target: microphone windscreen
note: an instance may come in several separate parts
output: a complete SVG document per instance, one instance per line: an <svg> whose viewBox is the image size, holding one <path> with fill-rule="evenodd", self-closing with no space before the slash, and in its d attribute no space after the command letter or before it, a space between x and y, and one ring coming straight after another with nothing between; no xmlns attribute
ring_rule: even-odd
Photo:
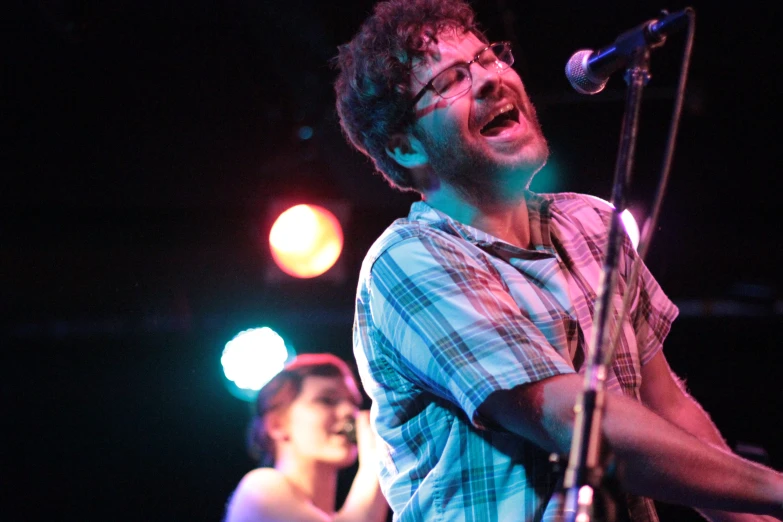
<svg viewBox="0 0 783 522"><path fill-rule="evenodd" d="M598 82L590 76L587 64L590 57L593 53L593 50L586 49L578 51L572 55L566 65L565 70L566 76L574 89L581 94L596 94L605 88L607 81Z"/></svg>
<svg viewBox="0 0 783 522"><path fill-rule="evenodd" d="M343 428L341 433L345 434L349 441L355 444L357 442L356 433L356 424L355 418L351 417L353 418L348 419Z"/></svg>

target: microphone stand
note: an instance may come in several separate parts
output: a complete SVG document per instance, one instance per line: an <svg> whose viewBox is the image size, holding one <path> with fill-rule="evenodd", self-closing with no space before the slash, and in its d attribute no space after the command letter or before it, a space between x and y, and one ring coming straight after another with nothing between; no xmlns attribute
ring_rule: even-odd
<svg viewBox="0 0 783 522"><path fill-rule="evenodd" d="M620 213L625 206L625 193L629 187L634 156L643 87L649 82L649 62L650 50L662 44L664 40L642 41L622 38L618 40L623 48L607 52L607 56L618 50L628 56L625 79L628 89L613 184L612 199L613 208L606 253L597 292L591 348L587 355L584 388L575 406L576 418L568 466L565 473L562 491L557 491L555 495L561 501L554 519L558 522L594 522L596 507L603 509L604 522L629 521L629 514L615 485L614 466L610 452L603 448L601 427L605 403L605 388L607 375L629 306L640 266L646 254L659 212L668 179L677 133L693 41L695 12L690 7L653 25L652 32L661 36L678 28L681 22L688 18L688 33L663 165L651 216L645 222L636 258L633 262L611 341L609 319L612 315L611 305L617 280L617 267L623 241ZM558 455L553 455L554 462L559 462Z"/></svg>
<svg viewBox="0 0 783 522"><path fill-rule="evenodd" d="M601 274L594 312L594 326L592 334L592 349L588 354L583 390L575 407L576 417L569 462L565 473L563 485L565 496L558 520L564 522L593 522L595 513L596 498L600 499L604 513L610 516L606 521L628 520L626 513L618 513L616 493L608 490L604 484L608 459L601 441L601 428L605 402L605 388L608 371L614 352L614 343L610 343L610 318L613 314L611 304L617 281L618 260L621 252L624 234L620 213L625 206L625 196L629 187L637 137L642 91L649 79L649 46L640 46L631 55L625 77L628 89L613 184L612 199L613 209L605 258ZM630 281L626 291L631 291ZM623 328L620 323L615 328Z"/></svg>

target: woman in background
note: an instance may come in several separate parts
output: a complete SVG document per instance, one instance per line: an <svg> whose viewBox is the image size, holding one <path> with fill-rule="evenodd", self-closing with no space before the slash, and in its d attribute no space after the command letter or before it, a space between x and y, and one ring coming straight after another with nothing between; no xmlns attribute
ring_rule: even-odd
<svg viewBox="0 0 783 522"><path fill-rule="evenodd" d="M261 389L257 398L257 413L253 420L249 438L251 455L261 458L262 467L252 470L243 477L228 503L225 522L311 522L333 521L382 522L387 518L388 506L381 493L378 481L374 435L369 424L369 411L358 411L362 399L353 376L346 363L333 354L300 354ZM340 510L335 512L338 472L354 464L358 456L359 466L349 492Z"/></svg>

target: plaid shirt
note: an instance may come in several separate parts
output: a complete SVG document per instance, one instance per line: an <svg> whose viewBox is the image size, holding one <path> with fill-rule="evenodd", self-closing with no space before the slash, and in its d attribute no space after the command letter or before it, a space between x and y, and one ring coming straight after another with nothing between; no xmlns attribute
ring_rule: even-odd
<svg viewBox="0 0 783 522"><path fill-rule="evenodd" d="M354 331L354 351L363 385L372 400L373 421L380 439L382 489L394 512L394 521L536 521L549 519L558 509L550 499L561 477L552 472L547 453L523 438L485 428L476 410L492 392L580 370L592 338L592 319L611 211L606 201L583 194L527 194L533 250L523 249L458 222L420 201L413 204L408 218L395 221L373 245L365 258L358 285ZM639 399L640 368L660 350L677 311L647 269L643 268L607 380L607 389ZM619 277L613 303L617 317L635 252L627 236L619 263ZM648 499L628 498L634 520L657 520L653 503Z"/></svg>

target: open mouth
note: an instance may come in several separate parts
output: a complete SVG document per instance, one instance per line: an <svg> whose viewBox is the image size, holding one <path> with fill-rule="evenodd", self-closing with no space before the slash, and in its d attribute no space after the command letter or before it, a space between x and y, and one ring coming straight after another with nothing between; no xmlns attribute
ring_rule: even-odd
<svg viewBox="0 0 783 522"><path fill-rule="evenodd" d="M490 120L480 129L480 134L487 137L496 136L505 130L513 127L519 123L520 114L518 109L509 103L499 108L490 116Z"/></svg>

